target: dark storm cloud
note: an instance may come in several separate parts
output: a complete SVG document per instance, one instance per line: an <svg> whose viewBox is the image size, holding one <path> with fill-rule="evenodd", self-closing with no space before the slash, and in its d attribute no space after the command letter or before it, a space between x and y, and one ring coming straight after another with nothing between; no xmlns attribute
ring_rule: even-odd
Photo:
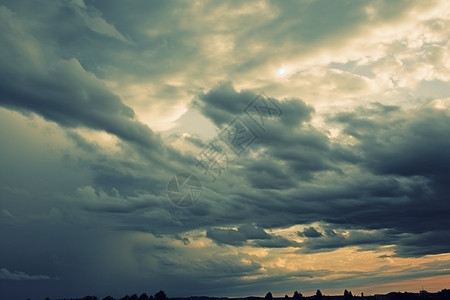
<svg viewBox="0 0 450 300"><path fill-rule="evenodd" d="M151 164L144 164L136 162L118 161L111 159L106 159L103 161L91 162L87 164L94 171L93 179L93 183L98 186L100 186L107 191L114 189L116 189L126 196L130 195L132 196L141 193L150 192L150 191L156 194L161 194L166 188L167 181L170 174L162 171L155 171L156 167Z"/></svg>
<svg viewBox="0 0 450 300"><path fill-rule="evenodd" d="M151 2L138 0L127 4L118 2L100 1L86 1L87 8L101 14L102 18L112 25L130 41L131 45L114 43L109 42L114 49L105 53L91 53L81 50L80 60L91 68L96 69L96 64L100 61L105 63L105 69L100 70L108 73L104 75L115 78L127 74L134 82L139 82L150 78L159 83L157 88L162 87L160 95L168 95L168 101L174 100L172 91L175 87L164 82L162 78L179 70L178 62L185 62L196 59L199 55L198 46L190 40L195 32L183 23L183 6L187 11L191 6L187 3ZM84 40L79 36L75 36L76 41L73 46L73 51L80 51L78 45ZM102 49L102 44L95 40L90 40L91 47ZM61 36L67 32L61 31ZM119 68L120 72L115 73Z"/></svg>
<svg viewBox="0 0 450 300"><path fill-rule="evenodd" d="M333 137L312 123L316 113L312 100L303 95L296 77L273 78L265 75L292 56L294 65L309 53L314 61L322 60L316 54L324 50L323 59L347 42L365 35L382 22L400 23L415 5L415 1L400 1L394 4L344 1L270 2L245 4L205 2L201 4L139 1L126 2L114 1L33 1L28 3L6 0L0 8L2 51L0 59L0 105L27 115L37 114L60 126L33 130L36 124L50 124L37 117L13 122L10 110L0 122L2 142L0 193L1 203L0 234L9 238L0 249L0 276L12 278L61 278L57 280L42 280L26 289L8 286L21 281L1 280L1 297L20 298L80 296L105 293L117 295L132 291L161 288L179 295L233 293L240 296L260 292L272 284L278 284L280 294L302 282L302 288L315 289L319 283L324 286L385 281L383 268L369 274L348 271L349 277L326 284L319 277L336 274L329 270L281 270L276 274L268 274L255 255L228 255L233 246L264 247L268 254L296 251L293 255L330 251L355 245L361 250L394 244L397 256L412 257L449 252L448 198L450 121L447 111L427 107L415 111L377 104L355 110L351 102L346 111L326 120L328 128L344 128L345 138ZM139 114L154 104L169 110L194 98L193 106L220 128L238 115L245 118L244 109L260 90L235 90L231 80L238 86L279 87L288 98L273 99L282 109L282 116L265 121L264 130L258 129L259 138L213 183L202 178L203 197L194 207L182 210L171 204L167 197L167 183L178 170L194 172L195 160L165 145L161 137L137 119ZM100 141L90 142L78 132L79 128L105 131L119 138L113 151ZM301 244L268 230L306 223ZM148 87L136 92L145 99L130 100L126 95L135 85ZM445 272L438 265L413 276L429 276ZM200 149L208 142L198 138L184 137L185 141ZM197 248L205 236L214 242ZM398 280L406 277L400 275L386 278ZM353 88L361 82L356 80L348 86ZM351 53L344 60L363 54ZM323 101L342 101L335 97Z"/></svg>
<svg viewBox="0 0 450 300"><path fill-rule="evenodd" d="M354 113L338 114L335 120L345 124L345 132L358 140L357 148L363 153L364 159L360 162L363 166L378 176L396 176L396 181L401 182L403 177L423 183L421 188L420 185L410 187L401 191L396 197L406 196L408 200L404 203L393 203L384 208L380 207L371 212L367 210L353 211L355 224L365 224L365 226L381 228L392 228L401 232L408 232L418 234L400 241L398 255L407 255L441 253L450 246L447 239L438 238L447 235L450 230L450 223L447 216L450 211L450 205L448 201L448 188L450 165L450 156L448 150L450 146L450 116L447 110L436 109L429 106L403 111L377 105L376 109L365 110L361 115ZM395 188L386 186L373 196L389 196ZM379 213L376 217L375 212Z"/></svg>
<svg viewBox="0 0 450 300"><path fill-rule="evenodd" d="M282 100L271 98L279 107L282 112L281 117L268 119L264 121L263 131L260 136L251 147L255 147L267 154L267 159L252 160L248 162L247 168L257 176L248 175L255 188L285 188L294 186L294 178L311 179L313 172L328 170L338 170L333 161L353 156L351 151L339 145L334 149L326 135L310 126L309 123L315 110L299 99L286 99ZM235 114L245 118L244 109L258 94L247 91L236 92L230 83L224 83L214 88L206 94L199 97L195 104L202 112L206 116L219 126L231 121ZM289 165L287 170L279 162L283 162ZM248 120L251 127L258 128L255 124Z"/></svg>
<svg viewBox="0 0 450 300"><path fill-rule="evenodd" d="M296 178L304 181L308 181L312 179L316 173L323 171L330 171L341 172L338 163L342 161L340 154L335 152L327 137L323 133L311 128L304 128L290 129L286 127L277 126L269 127L268 135L263 137L261 141L267 148L265 148L267 154L284 163L290 171L291 178Z"/></svg>
<svg viewBox="0 0 450 300"><path fill-rule="evenodd" d="M268 234L263 228L253 225L249 224L245 224L236 229L223 229L217 228L208 230L206 234L207 237L219 244L226 244L236 246L242 246L248 244L253 245L258 247L273 248L295 247L298 244L281 236L273 235Z"/></svg>
<svg viewBox="0 0 450 300"><path fill-rule="evenodd" d="M177 235L175 235L175 238L181 241L184 245L188 245L190 244L190 240L188 238Z"/></svg>
<svg viewBox="0 0 450 300"><path fill-rule="evenodd" d="M256 239L270 239L273 237L267 233L263 228L250 224L245 224L240 226L237 230L233 229L220 229L220 228L208 230L206 234L207 237L219 243L225 244L236 245L243 245L247 240Z"/></svg>
<svg viewBox="0 0 450 300"><path fill-rule="evenodd" d="M247 239L270 239L271 237L264 229L255 225L249 224L245 224L238 227L238 232L242 233L245 237Z"/></svg>
<svg viewBox="0 0 450 300"><path fill-rule="evenodd" d="M201 267L207 270L214 270L214 273L209 275L208 277L205 276L205 278L213 278L220 279L224 277L235 277L242 276L246 274L253 274L261 268L260 264L253 262L249 264L242 264L239 256L228 255L219 260L217 259L210 259Z"/></svg>
<svg viewBox="0 0 450 300"><path fill-rule="evenodd" d="M183 162L190 166L193 159L188 157L186 162L183 156L169 147L166 148L168 156L173 164L171 167L169 162L165 163L159 156L155 162L155 157L144 149L140 147L134 147L125 143L120 143L120 153L113 155L104 152L98 143L89 141L77 133L72 131L68 131L67 135L76 145L82 152L66 155L67 159L90 170L93 185L102 189L107 193L113 190L118 190L121 195L134 197L140 194L151 193L154 195L164 194L167 188L167 183L174 174L173 173L184 167ZM161 165L165 165L162 169Z"/></svg>
<svg viewBox="0 0 450 300"><path fill-rule="evenodd" d="M52 43L45 44L47 36L41 36L42 32L33 30L28 21L2 5L0 12L2 16L2 27L7 28L0 33L3 43L4 54L0 59L0 64L2 68L0 90L2 94L0 105L19 111L25 114L35 113L66 128L89 128L97 130L103 130L116 136L120 139L138 146L137 150L148 159L152 160L156 164L161 164L169 168L168 164L184 159L178 152L164 144L160 136L138 120L134 111L128 106L115 94L93 73L86 70L80 63L78 59L57 52ZM114 28L95 14L87 16L91 27L105 35L116 35ZM69 5L66 9L84 10L87 8ZM56 13L54 7L47 14ZM17 10L26 10L26 8L19 6ZM160 159L167 156L170 160ZM88 143L81 143L85 148ZM73 139L76 134L72 133Z"/></svg>
<svg viewBox="0 0 450 300"><path fill-rule="evenodd" d="M219 229L211 229L207 231L206 236L211 239L220 244L226 244L238 246L243 245L247 240L244 234L236 230L232 229L223 229L217 228Z"/></svg>
<svg viewBox="0 0 450 300"><path fill-rule="evenodd" d="M340 227L348 227L375 229L392 228L411 221L416 218L406 215L410 212L409 205L421 191L427 189L426 184L419 179L413 178L407 180L362 173L354 174L346 169L341 175L335 176L332 172L329 176L329 180L325 178L312 181L311 185L303 183L297 187L286 190L274 190L260 189L239 191L238 186L234 186L235 196L229 197L235 201L241 202L254 207L245 218L261 223L265 228L281 226L288 226L296 224L306 224L319 221L325 221L336 224ZM333 236L337 233L331 228L324 230L327 236ZM348 240L347 244L351 246L352 240Z"/></svg>
<svg viewBox="0 0 450 300"><path fill-rule="evenodd" d="M184 276L190 277L193 273L197 274L197 280L191 283L196 287L200 286L209 287L219 285L221 281L224 281L237 283L240 277L252 274L261 274L261 265L251 260L251 256L246 255L222 254L213 255L205 254L202 258L201 264L198 258L194 258L186 257L181 263L179 260L168 258L165 256L155 255L157 258L157 262L160 266L159 271L161 274L165 274L177 280ZM242 264L243 257L249 259L247 264Z"/></svg>
<svg viewBox="0 0 450 300"><path fill-rule="evenodd" d="M97 191L91 187L81 187L77 192L81 200L79 203L85 210L103 213L131 213L137 210L157 206L158 202L155 198L149 195L143 196L127 197L121 196L118 190L114 188L108 193L101 191Z"/></svg>
<svg viewBox="0 0 450 300"><path fill-rule="evenodd" d="M52 195L34 188L31 199L44 199L40 209L51 209L56 204L63 211L83 209L89 212L82 215L98 225L112 222L117 229L134 228L145 231L158 231L167 224L175 223L168 212L170 203L164 198L167 182L183 163L192 164L193 158L185 162L182 155L165 144L159 135L137 119L135 112L107 87L103 80L88 70L95 71L89 63L81 64L74 44L68 42L66 47L58 48L57 44L65 45L65 41L70 41L70 31L75 39L94 37L108 44L114 39L127 44L126 38L105 21L95 10L83 7L82 2L53 6L48 2L44 2L31 13L32 7L13 3L0 7L1 23L2 55L0 59L1 74L0 93L0 105L27 115L37 114L59 125L78 149L72 149L64 155L65 162L73 168L55 176L58 182L49 176L37 175L54 184ZM106 154L100 141L96 143L87 141L73 129L85 128L108 132L118 137L119 151L116 155ZM142 210L158 207L162 204L164 208L158 210L152 220L142 216ZM77 176L84 178L70 185L69 173L76 169ZM37 14L48 21L34 28L33 21ZM53 18L65 19L60 26L46 26L52 23ZM92 48L86 46L86 55L101 56ZM142 223L127 220L134 214L141 214L136 219ZM76 220L80 215L68 212ZM42 173L46 167L39 169ZM115 215L109 217L101 214Z"/></svg>
<svg viewBox="0 0 450 300"><path fill-rule="evenodd" d="M68 293L82 295L87 293L85 286L95 278L105 278L100 261L99 250L107 235L100 228L106 226L116 232L138 228L146 232L152 231L159 232L165 225L173 232L179 231L180 225L172 225L177 222L171 218L168 200L161 196L170 175L162 168L155 168L155 163L166 164L166 160L160 157L166 153L161 138L145 125L139 122L133 110L122 102L99 78L84 67L77 58L73 58L74 51L53 48L54 43L46 42L51 32L39 33L40 26L33 27L27 18L2 6L0 12L2 46L0 91L2 95L0 105L29 115L35 113L60 125L63 130L81 127L105 131L118 137L122 152L116 156L104 153L99 145L87 141L74 131L66 131L70 140L74 142L78 149L69 149L65 155L68 170L58 170L33 148L27 156L42 162L41 167L21 159L17 153L10 157L11 171L2 173L2 177L11 178L11 183L28 188L31 182L43 187L38 189L32 187L27 199L22 195L10 196L12 189L5 189L9 183L3 179L2 190L2 207L8 207L19 216L20 225L2 226L2 236L22 238L9 238L9 245L1 248L2 272L5 277L6 270L26 270L27 273L9 272L6 276L25 279L38 279L29 274L57 274L61 279L58 285L43 284L27 289L27 297L47 297L49 291L62 298ZM48 21L49 26L58 30L69 29L70 9L60 8L69 15L56 26ZM15 139L28 142L27 149L36 145L31 138L16 134ZM105 24L94 18L87 21L99 32ZM168 154L175 163L181 158L176 151L168 150ZM21 172L20 161L29 169L18 178L13 172ZM2 259L13 255L21 248L20 259ZM67 34L60 43L68 42L70 50L73 42ZM113 284L107 284L103 292L113 292ZM85 47L86 55L94 55L97 51ZM58 148L58 142L68 142L59 136L53 146ZM105 27L110 36L117 34L109 26ZM82 180L72 180L71 173L76 173ZM59 160L59 151L53 154L54 162ZM145 215L142 210L158 207ZM92 226L88 233L83 231L84 226ZM158 196L148 195L149 191L156 192ZM15 299L10 291L7 299ZM27 226L31 226L35 230L31 233ZM130 142L131 147L119 140ZM6 287L2 284L1 290L6 292ZM27 15L39 14L37 10ZM111 281L125 282L117 278ZM89 169L80 172L80 167ZM30 212L36 205L31 218ZM28 199L30 204L22 205ZM50 8L49 15L55 11ZM35 222L40 225L28 225ZM21 204L24 208L18 209Z"/></svg>
<svg viewBox="0 0 450 300"><path fill-rule="evenodd" d="M420 257L426 255L447 253L450 246L449 237L450 239L450 232L447 228L443 228L443 230L438 229L434 231L411 235L404 238L398 241L397 246L396 255L403 257Z"/></svg>
<svg viewBox="0 0 450 300"><path fill-rule="evenodd" d="M101 230L97 227L85 228L86 224L75 222L74 213L65 214L47 213L40 216L32 216L32 226L26 220L24 215L20 215L22 223L11 225L2 225L0 229L1 236L8 236L8 242L3 245L0 250L0 257L2 257L2 266L9 271L9 277L19 277L23 279L39 279L35 276L42 274L41 280L32 280L40 283L30 285L22 292L15 290L18 286L8 281L0 280L2 296L9 299L15 299L34 296L42 299L51 291L62 298L67 292L67 287L74 285L71 293L83 294L87 291L83 286L101 274L107 265L100 267L102 258L107 257L107 252L100 255L101 244L106 241L109 235L108 231ZM3 293L8 291L12 293L7 298ZM3 257L10 257L5 261ZM99 264L93 266L94 261ZM60 280L48 280L58 278ZM46 204L41 201L41 205Z"/></svg>
<svg viewBox="0 0 450 300"><path fill-rule="evenodd" d="M161 141L149 128L136 120L133 110L122 103L119 97L110 92L98 78L91 73L86 72L76 59L52 61L43 55L35 57L24 49L18 47L19 41L27 40L34 41L31 36L15 28L15 22L10 11L3 7L2 13L8 17L2 19L3 27L12 29L2 31L2 38L7 55L2 55L0 63L2 70L2 78L0 88L2 94L0 105L27 112L34 112L42 115L47 119L68 127L88 127L105 131L114 134L123 139L153 150L157 152L162 150L160 146ZM36 42L29 45L21 45L29 48L34 47L33 51L41 52L40 45ZM27 64L28 68L23 68L23 64Z"/></svg>
<svg viewBox="0 0 450 300"><path fill-rule="evenodd" d="M299 232L297 233L301 236L304 236L310 238L321 237L323 234L313 227L308 227L303 230L303 232Z"/></svg>
<svg viewBox="0 0 450 300"><path fill-rule="evenodd" d="M256 97L255 93L248 91L243 91L240 93L236 92L231 82L224 82L204 94L199 95L199 99L193 103L195 108L199 109L201 113L213 121L216 125L220 127L226 123L230 122L235 115L243 114L245 106L252 101Z"/></svg>
<svg viewBox="0 0 450 300"><path fill-rule="evenodd" d="M240 191L237 184L234 188L235 194L228 197L255 207L249 219L262 224L267 228L319 221L325 221L343 228L390 230L370 233L353 233L346 237L330 228L325 230L325 236L307 240L303 246L306 251L321 251L349 246L380 245L399 241L398 255L408 255L406 249L400 246L403 242L403 233L431 233L435 230L446 232L449 227L447 215L449 207L445 197L445 188L442 183L447 181L448 153L448 115L446 111L429 108L403 111L396 107L374 104L366 108L357 110L353 113L341 114L330 120L331 124L337 120L342 124L348 124L343 131L357 138L359 142L351 148L337 140L331 141L322 133L305 125L294 127L283 127L280 122L267 122L266 133L254 146L258 151L257 159L234 162L246 167L238 173L230 169L233 174L246 177L255 189L251 191ZM448 246L447 240L419 239L423 245L418 242L408 251L420 253L436 253ZM298 178L305 170L309 172L308 180L313 184L314 189L304 185L298 189L293 182L288 190L279 187L276 180ZM231 239L223 242L241 244L245 241L241 235L238 240ZM412 165L414 172L396 167L401 164L405 166ZM318 176L325 169L336 173L328 173L330 177ZM303 167L294 168L296 162L301 163ZM320 168L320 160L326 167ZM423 154L431 151L428 156Z"/></svg>
<svg viewBox="0 0 450 300"><path fill-rule="evenodd" d="M261 240L255 240L254 243L257 246L265 248L278 248L293 247L297 247L300 245L299 244L284 237L280 236L273 236L269 239Z"/></svg>
<svg viewBox="0 0 450 300"><path fill-rule="evenodd" d="M305 253L310 253L326 251L331 251L340 248L350 246L359 246L368 244L373 245L379 244L383 245L392 243L396 235L388 234L383 231L367 232L355 231L351 231L346 234L341 233L330 236L324 236L320 233L317 235L310 237L301 243L301 248L300 252Z"/></svg>
<svg viewBox="0 0 450 300"><path fill-rule="evenodd" d="M381 120L377 118L377 126L375 134L380 138L375 141L370 140L368 136L364 136L360 137L363 143L362 147L367 154L367 163L368 167L380 173L386 174L394 174L406 176L426 176L438 182L448 182L450 170L450 155L444 150L450 148L450 116L448 111L429 108L424 108L419 111L411 111L410 116L406 114L401 118L395 118L391 120L384 126L381 125Z"/></svg>
<svg viewBox="0 0 450 300"><path fill-rule="evenodd" d="M223 82L214 87L206 93L199 95L197 100L192 104L219 127L224 124L230 122L235 115L243 115L245 108L259 95L253 91L245 90L237 92L234 88L231 82ZM304 122L310 120L314 109L306 104L302 100L296 99L286 99L283 101L269 97L281 110L282 117L280 119L281 123L287 128L300 126Z"/></svg>
<svg viewBox="0 0 450 300"><path fill-rule="evenodd" d="M282 189L294 187L296 183L294 179L291 175L278 161L270 159L266 156L267 157L262 157L258 160L253 162L247 166L247 176L249 181L253 187L260 189Z"/></svg>

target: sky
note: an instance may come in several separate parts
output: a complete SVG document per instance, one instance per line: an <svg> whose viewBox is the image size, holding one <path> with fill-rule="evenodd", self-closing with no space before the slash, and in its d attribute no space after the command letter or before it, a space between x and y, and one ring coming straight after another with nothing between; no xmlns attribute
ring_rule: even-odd
<svg viewBox="0 0 450 300"><path fill-rule="evenodd" d="M345 288L357 295L403 291L437 291L450 287L450 33L450 3L445 0L388 0L213 1L75 1L0 0L0 299L35 299L95 295L100 297L163 291L170 297L197 295L220 296L264 296L269 290L276 296L292 295L295 290L310 296L319 288L323 294L341 294Z"/></svg>

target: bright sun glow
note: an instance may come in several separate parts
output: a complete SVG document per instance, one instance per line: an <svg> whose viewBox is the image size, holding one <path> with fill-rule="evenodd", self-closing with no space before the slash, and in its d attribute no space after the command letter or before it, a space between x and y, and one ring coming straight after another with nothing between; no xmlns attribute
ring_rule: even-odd
<svg viewBox="0 0 450 300"><path fill-rule="evenodd" d="M286 73L286 68L285 67L281 67L280 69L279 67L278 74L280 76L284 76Z"/></svg>

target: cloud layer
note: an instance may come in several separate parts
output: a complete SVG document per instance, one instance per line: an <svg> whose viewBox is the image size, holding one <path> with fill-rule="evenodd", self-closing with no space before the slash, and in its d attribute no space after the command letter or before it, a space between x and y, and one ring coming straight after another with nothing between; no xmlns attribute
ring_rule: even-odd
<svg viewBox="0 0 450 300"><path fill-rule="evenodd" d="M449 28L449 5L445 1L351 2L306 1L294 2L253 1L246 3L211 2L85 1L3 1L0 8L2 51L0 58L0 166L0 233L7 241L0 249L0 296L8 299L74 297L95 294L99 297L165 290L169 296L209 295L218 296L262 295L269 290L280 296L299 289L305 296L319 288L326 293L340 293L345 288L383 292L391 281L407 288L406 281L427 280L440 289L449 274L450 223L449 216L450 145ZM191 173L201 181L202 197L194 206L181 209L169 201L167 194L168 182L178 173Z"/></svg>

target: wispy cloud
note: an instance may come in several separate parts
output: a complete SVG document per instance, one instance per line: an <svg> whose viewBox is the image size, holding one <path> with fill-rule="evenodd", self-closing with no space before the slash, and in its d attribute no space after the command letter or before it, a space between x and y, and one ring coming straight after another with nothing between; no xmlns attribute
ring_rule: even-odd
<svg viewBox="0 0 450 300"><path fill-rule="evenodd" d="M30 275L23 272L16 271L12 272L5 268L1 268L0 271L0 279L5 280L16 280L20 281L25 280L52 280L50 279L56 280L60 280L57 277L53 278L49 276L45 275Z"/></svg>

